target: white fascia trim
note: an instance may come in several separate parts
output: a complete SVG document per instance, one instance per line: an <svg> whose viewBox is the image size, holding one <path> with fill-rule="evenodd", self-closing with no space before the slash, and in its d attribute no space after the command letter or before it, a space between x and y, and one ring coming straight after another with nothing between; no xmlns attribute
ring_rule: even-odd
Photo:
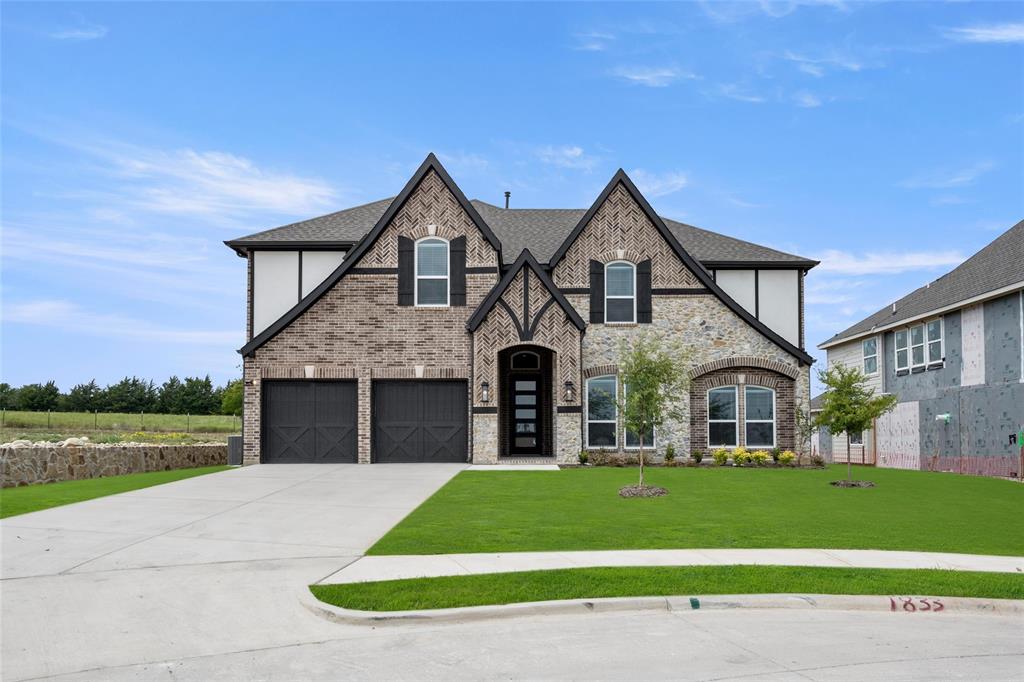
<svg viewBox="0 0 1024 682"><path fill-rule="evenodd" d="M816 348L823 350L895 328L908 325L923 319L946 313L966 306L996 298L1001 296L1024 288L1024 280L1016 283L973 297L945 306L933 309L927 312L884 325L874 327L854 335L834 341L820 344Z"/></svg>

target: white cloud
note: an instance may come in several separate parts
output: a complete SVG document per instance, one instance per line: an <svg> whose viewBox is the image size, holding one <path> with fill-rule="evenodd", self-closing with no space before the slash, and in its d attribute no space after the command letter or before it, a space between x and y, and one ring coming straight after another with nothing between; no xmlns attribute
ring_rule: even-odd
<svg viewBox="0 0 1024 682"><path fill-rule="evenodd" d="M154 326L150 320L136 319L116 314L97 313L83 308L77 304L63 299L42 299L15 303L6 303L3 312L4 324L16 323L59 328L63 332L73 332L109 338L146 340L170 344L189 344L219 346L240 345L243 335L238 331L214 331L178 329Z"/></svg>
<svg viewBox="0 0 1024 682"><path fill-rule="evenodd" d="M916 189L944 189L967 186L972 184L980 177L995 168L995 163L985 160L960 169L945 169L929 171L903 181L900 185L907 188Z"/></svg>
<svg viewBox="0 0 1024 682"><path fill-rule="evenodd" d="M677 192L688 185L688 179L685 174L677 171L672 171L659 174L646 171L642 169L635 169L629 175L643 194L652 198L664 196Z"/></svg>
<svg viewBox="0 0 1024 682"><path fill-rule="evenodd" d="M537 148L536 155L542 162L559 167L586 170L591 170L597 162L596 158L586 154L583 148L575 145L567 145L555 146L549 145Z"/></svg>
<svg viewBox="0 0 1024 682"><path fill-rule="evenodd" d="M937 206L958 205L968 203L968 200L958 195L940 195L942 196L937 196L931 199L930 203Z"/></svg>
<svg viewBox="0 0 1024 682"><path fill-rule="evenodd" d="M1024 23L1010 22L1010 23L982 25L954 28L944 31L947 38L961 42L980 43L1019 43L1024 42Z"/></svg>
<svg viewBox="0 0 1024 682"><path fill-rule="evenodd" d="M51 31L45 34L52 39L58 40L77 41L89 41L104 38L108 33L108 28L101 25L88 22L79 17L77 26L62 27Z"/></svg>
<svg viewBox="0 0 1024 682"><path fill-rule="evenodd" d="M603 51L609 48L611 42L615 40L616 36L610 33L601 31L588 31L574 34L573 37L576 42L573 49L584 51Z"/></svg>
<svg viewBox="0 0 1024 682"><path fill-rule="evenodd" d="M438 152L438 156L445 166L452 171L468 172L481 172L490 166L489 162L487 158L475 153L458 151L450 153Z"/></svg>
<svg viewBox="0 0 1024 682"><path fill-rule="evenodd" d="M824 75L826 69L833 69L854 72L858 72L869 66L864 61L834 50L820 56L813 57L788 50L782 54L782 59L795 63L800 71L819 78Z"/></svg>
<svg viewBox="0 0 1024 682"><path fill-rule="evenodd" d="M805 108L815 108L821 106L822 100L817 96L806 91L802 91L795 94L794 97L797 106Z"/></svg>
<svg viewBox="0 0 1024 682"><path fill-rule="evenodd" d="M921 270L932 270L957 266L965 260L965 256L957 250L911 252L907 251L891 252L876 252L860 254L837 250L827 250L815 258L822 262L814 271L819 274L832 273L848 275L893 274Z"/></svg>
<svg viewBox="0 0 1024 682"><path fill-rule="evenodd" d="M748 103L764 103L767 99L762 96L742 90L735 84L721 84L718 89L718 94L724 97L735 100Z"/></svg>
<svg viewBox="0 0 1024 682"><path fill-rule="evenodd" d="M801 7L806 6L821 6L830 7L839 11L848 11L848 7L843 0L759 0L755 2L747 0L701 0L700 4L706 15L714 21L722 23L732 23L754 17L766 17L776 19L786 17Z"/></svg>
<svg viewBox="0 0 1024 682"><path fill-rule="evenodd" d="M691 72L681 70L675 67L618 67L611 73L615 76L628 82L648 87L665 87L678 80L692 80L699 79L699 76Z"/></svg>

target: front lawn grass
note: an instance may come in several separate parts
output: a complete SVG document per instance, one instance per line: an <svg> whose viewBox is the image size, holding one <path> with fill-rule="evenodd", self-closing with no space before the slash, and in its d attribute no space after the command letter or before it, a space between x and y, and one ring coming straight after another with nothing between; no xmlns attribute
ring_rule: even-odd
<svg viewBox="0 0 1024 682"><path fill-rule="evenodd" d="M91 499L153 486L229 469L227 465L194 468L132 474L92 479L67 481L10 488L0 489L0 518L4 518Z"/></svg>
<svg viewBox="0 0 1024 682"><path fill-rule="evenodd" d="M444 608L569 599L636 596L694 596L724 594L787 593L947 597L1024 598L1024 576L1013 574L928 570L829 568L736 565L732 566L643 567L602 567L413 579L334 585L312 585L311 592L320 600L343 608L371 611L389 611Z"/></svg>
<svg viewBox="0 0 1024 682"><path fill-rule="evenodd" d="M683 548L836 548L935 551L1024 556L1024 524L1019 521L1024 504L1024 486L1013 481L939 473L856 467L854 478L875 480L877 488L837 489L827 483L845 476L845 465L826 469L648 468L645 482L667 488L670 494L660 498L622 499L617 489L636 482L636 468L586 468L547 472L461 472L374 545L367 554L429 554L485 552Z"/></svg>

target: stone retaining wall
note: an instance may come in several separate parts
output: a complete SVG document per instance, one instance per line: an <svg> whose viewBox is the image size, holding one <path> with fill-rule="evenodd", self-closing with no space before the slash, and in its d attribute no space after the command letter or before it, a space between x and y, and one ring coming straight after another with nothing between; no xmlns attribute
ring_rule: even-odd
<svg viewBox="0 0 1024 682"><path fill-rule="evenodd" d="M4 447L0 448L0 487L4 488L41 483L86 479L136 473L221 465L227 464L227 444L177 445L115 445Z"/></svg>

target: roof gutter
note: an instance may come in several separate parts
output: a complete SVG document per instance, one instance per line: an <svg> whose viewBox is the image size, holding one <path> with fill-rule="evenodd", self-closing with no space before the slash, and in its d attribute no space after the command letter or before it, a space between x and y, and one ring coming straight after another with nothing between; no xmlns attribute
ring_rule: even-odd
<svg viewBox="0 0 1024 682"><path fill-rule="evenodd" d="M349 240L343 241L302 241L298 240L288 241L277 241L273 242L258 240L242 240L223 241L224 244L235 251L237 255L244 258L251 251L259 250L282 251L303 250L307 251L320 250L350 250L357 242Z"/></svg>
<svg viewBox="0 0 1024 682"><path fill-rule="evenodd" d="M989 300L1024 288L1024 279L1022 281L947 305L932 309L924 313L905 318L883 325L876 325L869 329L840 338L834 338L818 345L817 348L823 350L881 332L896 328L936 315L951 311L972 304Z"/></svg>

